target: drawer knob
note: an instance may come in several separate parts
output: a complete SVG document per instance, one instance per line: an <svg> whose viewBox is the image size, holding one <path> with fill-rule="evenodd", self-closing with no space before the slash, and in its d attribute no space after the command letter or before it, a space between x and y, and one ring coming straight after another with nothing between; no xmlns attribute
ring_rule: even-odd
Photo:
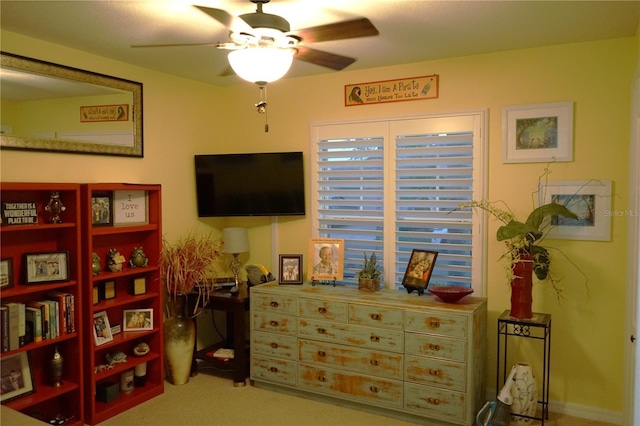
<svg viewBox="0 0 640 426"><path fill-rule="evenodd" d="M372 359L371 361L370 359L370 364L374 366L379 366L379 361L378 361L374 359Z"/></svg>
<svg viewBox="0 0 640 426"><path fill-rule="evenodd" d="M381 319L381 315L377 314L376 315L375 313L370 315L371 319L375 320L379 320Z"/></svg>
<svg viewBox="0 0 640 426"><path fill-rule="evenodd" d="M429 322L429 326L432 328L439 328L440 326L440 321L436 319L430 319Z"/></svg>
<svg viewBox="0 0 640 426"><path fill-rule="evenodd" d="M278 348L278 344L274 342L272 342L270 346L274 349L277 349Z"/></svg>
<svg viewBox="0 0 640 426"><path fill-rule="evenodd" d="M317 352L318 354L318 356L323 357L327 356L326 355L326 352L325 351L321 351L321 350Z"/></svg>
<svg viewBox="0 0 640 426"><path fill-rule="evenodd" d="M278 302L274 301L271 301L270 304L271 307L276 308L279 306Z"/></svg>
<svg viewBox="0 0 640 426"><path fill-rule="evenodd" d="M278 368L276 367L271 367L270 366L269 371L273 373L277 373L278 372Z"/></svg>
<svg viewBox="0 0 640 426"><path fill-rule="evenodd" d="M429 349L433 351L439 351L441 349L440 345L436 344L429 344Z"/></svg>
<svg viewBox="0 0 640 426"><path fill-rule="evenodd" d="M441 376L440 375L440 371L435 369L429 369L429 375L437 377Z"/></svg>
<svg viewBox="0 0 640 426"><path fill-rule="evenodd" d="M370 340L373 342L380 342L380 337L372 334L370 337Z"/></svg>
<svg viewBox="0 0 640 426"><path fill-rule="evenodd" d="M319 376L318 379L321 382L326 382L327 380L325 376Z"/></svg>
<svg viewBox="0 0 640 426"><path fill-rule="evenodd" d="M319 307L318 310L319 313L324 314L328 311L327 310L325 307Z"/></svg>
<svg viewBox="0 0 640 426"><path fill-rule="evenodd" d="M436 398L427 398L427 400L426 400L429 404L436 405L440 405L440 400Z"/></svg>
<svg viewBox="0 0 640 426"><path fill-rule="evenodd" d="M279 321L272 320L271 322L270 320L270 325L274 327L277 327L279 325L278 322Z"/></svg>
<svg viewBox="0 0 640 426"><path fill-rule="evenodd" d="M323 328L318 328L317 331L319 334L325 334L326 332L327 331Z"/></svg>
<svg viewBox="0 0 640 426"><path fill-rule="evenodd" d="M370 386L370 391L373 393L377 393L379 392L379 388L374 386Z"/></svg>

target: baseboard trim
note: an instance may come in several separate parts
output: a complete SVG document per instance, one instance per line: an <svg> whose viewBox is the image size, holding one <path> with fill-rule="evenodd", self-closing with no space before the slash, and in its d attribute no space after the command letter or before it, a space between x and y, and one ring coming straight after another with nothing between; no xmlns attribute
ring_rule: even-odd
<svg viewBox="0 0 640 426"><path fill-rule="evenodd" d="M549 403L549 412L554 413L591 420L609 423L616 425L622 425L623 417L623 413L615 411L572 403L550 400ZM496 391L493 389L488 391L486 400L494 400L496 396Z"/></svg>

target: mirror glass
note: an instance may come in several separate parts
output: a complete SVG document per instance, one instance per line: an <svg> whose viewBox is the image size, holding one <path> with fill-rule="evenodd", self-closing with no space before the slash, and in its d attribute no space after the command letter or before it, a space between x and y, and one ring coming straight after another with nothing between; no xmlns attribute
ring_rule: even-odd
<svg viewBox="0 0 640 426"><path fill-rule="evenodd" d="M89 154L143 157L142 118L142 83L135 82L11 54L0 51L0 66L0 149L12 149Z"/></svg>

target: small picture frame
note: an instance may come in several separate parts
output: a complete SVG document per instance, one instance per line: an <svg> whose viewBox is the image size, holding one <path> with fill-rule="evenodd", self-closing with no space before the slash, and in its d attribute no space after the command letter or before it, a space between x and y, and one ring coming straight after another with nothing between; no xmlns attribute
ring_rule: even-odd
<svg viewBox="0 0 640 426"><path fill-rule="evenodd" d="M93 192L91 200L92 210L92 224L94 227L105 226L113 226L112 201L112 192Z"/></svg>
<svg viewBox="0 0 640 426"><path fill-rule="evenodd" d="M109 300L115 298L117 294L116 289L116 281L114 280L110 280L102 283L100 289L100 299L103 300Z"/></svg>
<svg viewBox="0 0 640 426"><path fill-rule="evenodd" d="M503 163L548 162L567 162L573 160L573 102L561 102L544 104L513 106L503 107Z"/></svg>
<svg viewBox="0 0 640 426"><path fill-rule="evenodd" d="M141 295L146 293L146 277L137 277L132 280L131 286L131 290L130 294L137 296L137 295Z"/></svg>
<svg viewBox="0 0 640 426"><path fill-rule="evenodd" d="M93 331L95 346L99 346L107 343L113 341L113 336L111 332L111 328L106 310L100 312L94 313L94 322Z"/></svg>
<svg viewBox="0 0 640 426"><path fill-rule="evenodd" d="M35 382L33 378L33 373L31 367L30 352L24 351L16 354L4 356L0 359L0 369L1 373L0 382L0 400L3 404L11 400L22 397L35 392Z"/></svg>
<svg viewBox="0 0 640 426"><path fill-rule="evenodd" d="M126 226L148 224L147 199L147 191L143 190L118 190L113 192L113 220L115 226Z"/></svg>
<svg viewBox="0 0 640 426"><path fill-rule="evenodd" d="M419 288L423 290L427 288L437 258L438 252L417 249L413 249L401 284L405 287Z"/></svg>
<svg viewBox="0 0 640 426"><path fill-rule="evenodd" d="M133 310L123 310L123 331L141 331L153 329L153 309L137 309Z"/></svg>
<svg viewBox="0 0 640 426"><path fill-rule="evenodd" d="M14 283L13 272L13 262L12 258L6 258L1 260L0 261L0 289L7 289L13 287Z"/></svg>
<svg viewBox="0 0 640 426"><path fill-rule="evenodd" d="M541 182L539 190L540 205L556 202L563 205L578 216L578 220L559 216L553 216L548 224L549 228L546 237L553 239L603 241L611 241L611 216L624 216L629 211L621 211L617 212L612 210L612 182L608 180L593 180L589 181L553 181Z"/></svg>
<svg viewBox="0 0 640 426"><path fill-rule="evenodd" d="M344 239L312 238L309 245L309 273L313 281L334 280L343 280L344 244Z"/></svg>
<svg viewBox="0 0 640 426"><path fill-rule="evenodd" d="M68 251L61 251L57 252L35 253L24 254L24 261L23 259L25 274L25 284L37 284L57 282L64 282L69 280Z"/></svg>
<svg viewBox="0 0 640 426"><path fill-rule="evenodd" d="M302 284L303 280L303 271L302 267L303 263L302 260L303 256L300 254L281 254L279 257L280 272L279 281L280 284Z"/></svg>

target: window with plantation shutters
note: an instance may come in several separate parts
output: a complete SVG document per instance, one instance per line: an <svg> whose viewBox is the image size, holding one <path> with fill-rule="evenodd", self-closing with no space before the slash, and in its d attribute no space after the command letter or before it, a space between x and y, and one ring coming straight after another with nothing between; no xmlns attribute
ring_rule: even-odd
<svg viewBox="0 0 640 426"><path fill-rule="evenodd" d="M401 282L413 249L437 251L438 257L429 284L455 285L471 287L482 295L483 248L479 236L484 224L468 210L459 209L460 204L469 200L483 198L484 168L481 134L483 113L460 115L359 122L319 124L312 126L312 198L313 237L344 239L344 284L357 285L357 275L365 256L375 252L384 272L385 287L402 289Z"/></svg>

